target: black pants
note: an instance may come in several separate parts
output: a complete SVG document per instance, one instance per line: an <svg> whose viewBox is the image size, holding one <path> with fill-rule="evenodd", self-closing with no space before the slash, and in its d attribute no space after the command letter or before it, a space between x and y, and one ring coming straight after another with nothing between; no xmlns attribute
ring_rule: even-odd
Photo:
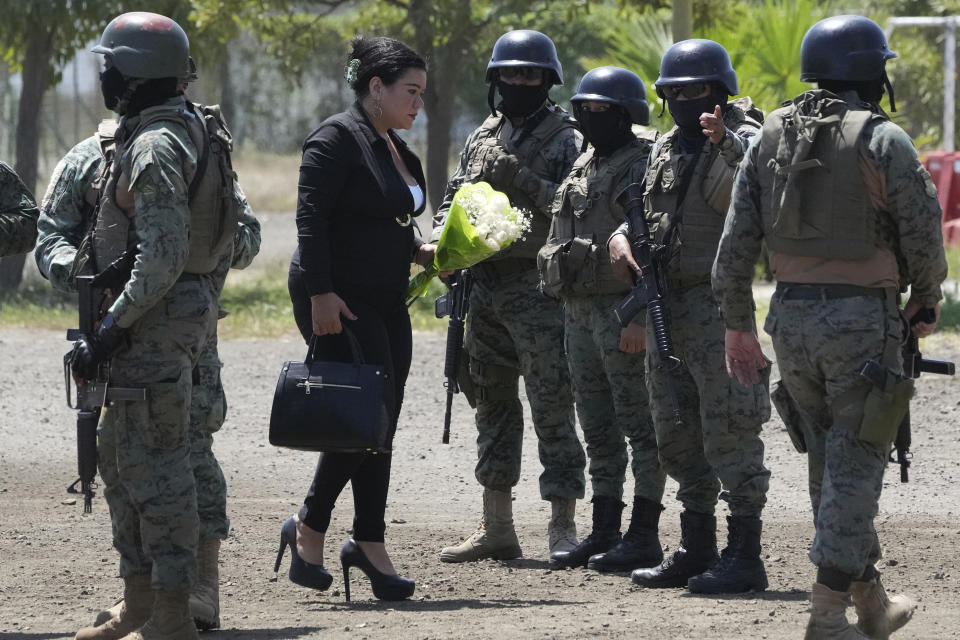
<svg viewBox="0 0 960 640"><path fill-rule="evenodd" d="M385 529L384 516L390 479L391 453L374 454L360 453L321 453L313 481L299 514L299 519L312 529L322 532L327 530L335 502L349 480L352 484L355 510L353 530L355 540L383 542ZM410 321L402 292L337 291L358 320L353 321L341 318L344 325L352 331L360 344L366 363L383 365L387 373L386 402L390 425L385 447L391 448L396 429L412 355L412 338ZM288 283L296 322L306 342L312 334L311 304L298 269L291 268ZM351 353L345 335L327 335L320 339L317 352L320 359L334 361L352 361Z"/></svg>

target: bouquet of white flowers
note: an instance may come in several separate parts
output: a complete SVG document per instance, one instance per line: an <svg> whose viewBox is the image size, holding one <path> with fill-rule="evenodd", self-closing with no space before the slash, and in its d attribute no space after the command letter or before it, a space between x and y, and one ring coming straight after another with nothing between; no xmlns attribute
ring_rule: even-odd
<svg viewBox="0 0 960 640"><path fill-rule="evenodd" d="M530 226L530 216L526 211L512 207L506 195L493 189L486 181L462 186L455 194L438 242L434 262L425 271L415 276L409 284L407 298L408 304L428 291L430 281L441 272L469 267L508 247L513 242L522 238Z"/></svg>

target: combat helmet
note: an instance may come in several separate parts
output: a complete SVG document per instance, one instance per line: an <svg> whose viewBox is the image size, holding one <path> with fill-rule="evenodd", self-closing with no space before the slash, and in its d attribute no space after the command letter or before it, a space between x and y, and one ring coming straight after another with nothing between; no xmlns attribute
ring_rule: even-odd
<svg viewBox="0 0 960 640"><path fill-rule="evenodd" d="M485 81L489 84L492 80L494 70L506 67L535 67L549 70L549 85L563 85L563 72L554 43L549 37L540 32L532 30L514 30L502 35L496 42L486 69Z"/></svg>
<svg viewBox="0 0 960 640"><path fill-rule="evenodd" d="M145 79L166 78L195 78L195 68L189 54L189 42L185 32L176 22L165 16L148 12L129 12L116 17L106 26L99 43L90 51L107 56L112 64L124 77Z"/></svg>
<svg viewBox="0 0 960 640"><path fill-rule="evenodd" d="M801 81L814 82L821 80L864 81L875 80L883 77L886 60L897 57L896 53L889 49L884 31L873 21L863 16L855 15L839 15L819 21L806 32L801 45Z"/></svg>
<svg viewBox="0 0 960 640"><path fill-rule="evenodd" d="M582 78L577 89L577 93L570 98L575 110L579 112L579 103L587 101L602 102L617 105L625 109L634 124L649 125L649 108L646 98L646 89L640 77L631 71L615 66L603 66L588 71Z"/></svg>
<svg viewBox="0 0 960 640"><path fill-rule="evenodd" d="M659 76L655 84L658 97L665 98L660 87L674 85L683 85L700 82L716 82L723 86L731 97L739 93L737 76L728 53L723 46L716 42L705 39L688 39L674 44L666 51L661 60Z"/></svg>

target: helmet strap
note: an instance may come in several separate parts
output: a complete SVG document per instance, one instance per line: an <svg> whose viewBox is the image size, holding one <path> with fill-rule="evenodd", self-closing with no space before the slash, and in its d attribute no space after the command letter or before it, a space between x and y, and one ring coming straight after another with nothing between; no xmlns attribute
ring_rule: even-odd
<svg viewBox="0 0 960 640"><path fill-rule="evenodd" d="M882 80L884 88L889 97L891 112L897 112L895 101L894 90L891 82L888 76L885 67L882 76Z"/></svg>
<svg viewBox="0 0 960 640"><path fill-rule="evenodd" d="M147 80L139 78L128 78L123 91L119 97L116 104L113 109L118 114L122 116L127 114L132 100L137 90Z"/></svg>
<svg viewBox="0 0 960 640"><path fill-rule="evenodd" d="M495 72L489 85L488 96L488 105L490 109L492 117L496 117L498 115L495 106L494 102L495 98L496 86L498 80L498 76Z"/></svg>

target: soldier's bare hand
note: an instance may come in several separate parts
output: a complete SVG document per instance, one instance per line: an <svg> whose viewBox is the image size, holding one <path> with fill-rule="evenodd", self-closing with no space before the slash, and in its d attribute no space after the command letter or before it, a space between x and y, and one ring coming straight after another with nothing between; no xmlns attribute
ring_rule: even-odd
<svg viewBox="0 0 960 640"><path fill-rule="evenodd" d="M726 133L726 127L723 121L721 107L716 104L713 114L707 113L703 113L700 118L700 124L704 133L710 140L715 145L721 142Z"/></svg>
<svg viewBox="0 0 960 640"><path fill-rule="evenodd" d="M911 327L913 334L918 338L923 338L927 337L933 333L940 318L940 304L933 305L935 319L933 323L922 322L918 322ZM903 313L905 319L909 323L917 313L927 307L910 298L905 306Z"/></svg>
<svg viewBox="0 0 960 640"><path fill-rule="evenodd" d="M338 334L342 332L341 316L351 320L357 319L341 298L334 292L311 296L313 333L317 335Z"/></svg>
<svg viewBox="0 0 960 640"><path fill-rule="evenodd" d="M751 386L759 382L758 371L769 366L768 360L764 355L756 335L751 331L742 331L727 329L725 333L725 355L727 372L729 376L735 378L744 386Z"/></svg>
<svg viewBox="0 0 960 640"><path fill-rule="evenodd" d="M645 328L635 323L631 323L621 329L621 333L619 349L626 353L639 353L645 350L645 336L646 338Z"/></svg>
<svg viewBox="0 0 960 640"><path fill-rule="evenodd" d="M629 241L624 234L618 233L611 237L608 243L608 249L612 268L617 278L632 286L635 278L641 276L641 269L634 259Z"/></svg>

